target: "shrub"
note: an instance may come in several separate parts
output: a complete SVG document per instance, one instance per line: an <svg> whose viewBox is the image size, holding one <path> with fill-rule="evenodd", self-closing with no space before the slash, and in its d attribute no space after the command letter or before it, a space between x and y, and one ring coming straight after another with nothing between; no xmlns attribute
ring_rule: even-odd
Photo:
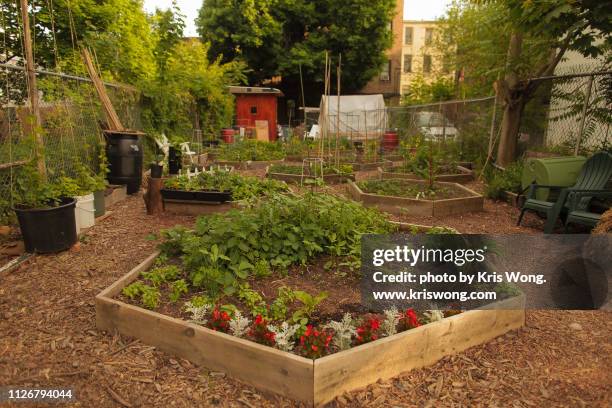
<svg viewBox="0 0 612 408"><path fill-rule="evenodd" d="M487 185L485 188L485 196L489 198L496 199L500 198L504 191L508 191L516 193L519 193L521 189L521 180L523 168L523 164L520 162L516 162L507 167L504 171L498 170L496 169L487 175Z"/></svg>

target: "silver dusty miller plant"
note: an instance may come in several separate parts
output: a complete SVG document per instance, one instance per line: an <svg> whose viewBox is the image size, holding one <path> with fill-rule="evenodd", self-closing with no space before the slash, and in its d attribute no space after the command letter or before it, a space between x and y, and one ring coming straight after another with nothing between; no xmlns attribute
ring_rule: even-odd
<svg viewBox="0 0 612 408"><path fill-rule="evenodd" d="M425 318L428 323L431 323L442 320L444 319L444 315L442 311L435 309L426 310L423 314Z"/></svg>
<svg viewBox="0 0 612 408"><path fill-rule="evenodd" d="M249 328L250 320L244 316L242 314L238 309L229 323L230 330L231 334L237 337L244 337Z"/></svg>
<svg viewBox="0 0 612 408"><path fill-rule="evenodd" d="M292 340L300 326L301 325L290 325L286 322L283 322L280 327L272 326L269 327L269 330L275 334L274 341L275 339L275 346L279 349L283 351L290 351L293 349L294 345Z"/></svg>
<svg viewBox="0 0 612 408"><path fill-rule="evenodd" d="M350 313L345 313L342 320L340 322L336 321L332 321L327 324L326 327L332 329L334 333L332 340L332 344L340 350L346 350L351 348L352 337L356 335L356 331L354 322L352 317Z"/></svg>
<svg viewBox="0 0 612 408"><path fill-rule="evenodd" d="M395 306L390 309L383 311L385 318L382 324L382 328L384 336L391 336L397 333L397 326L400 320L400 315L398 310Z"/></svg>
<svg viewBox="0 0 612 408"><path fill-rule="evenodd" d="M191 314L190 322L202 325L204 325L208 322L205 318L208 313L210 309L210 305L206 304L201 306L195 305L191 302L187 302L185 305L185 310Z"/></svg>

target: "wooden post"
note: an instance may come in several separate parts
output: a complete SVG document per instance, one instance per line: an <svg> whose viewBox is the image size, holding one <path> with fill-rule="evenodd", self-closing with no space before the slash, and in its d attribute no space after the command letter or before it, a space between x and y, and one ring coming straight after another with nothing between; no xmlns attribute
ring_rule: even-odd
<svg viewBox="0 0 612 408"><path fill-rule="evenodd" d="M143 197L145 202L148 215L157 215L161 214L164 210L163 199L162 201L161 191L163 184L163 179L158 179L150 177L148 179L148 187Z"/></svg>
<svg viewBox="0 0 612 408"><path fill-rule="evenodd" d="M46 166L43 152L44 148L44 142L42 138L41 129L42 123L39 106L39 100L34 62L30 27L29 22L28 5L27 0L20 0L21 14L22 19L24 36L23 40L26 60L26 68L28 83L28 91L31 108L31 114L34 120L33 133L35 137L35 154L37 161L37 165L39 172L44 179L46 179Z"/></svg>

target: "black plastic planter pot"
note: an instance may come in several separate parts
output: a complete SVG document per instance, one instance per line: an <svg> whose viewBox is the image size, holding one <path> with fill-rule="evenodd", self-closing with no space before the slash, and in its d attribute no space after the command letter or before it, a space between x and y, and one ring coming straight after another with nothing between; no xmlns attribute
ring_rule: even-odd
<svg viewBox="0 0 612 408"><path fill-rule="evenodd" d="M161 189L162 198L170 200L195 201L214 203L224 203L232 201L232 192L208 191L191 191L175 190Z"/></svg>
<svg viewBox="0 0 612 408"><path fill-rule="evenodd" d="M15 208L24 242L26 251L32 253L53 253L65 250L69 248L77 242L75 211L76 200L72 198L66 198L61 201L60 206L55 207L31 209L25 209Z"/></svg>
<svg viewBox="0 0 612 408"><path fill-rule="evenodd" d="M151 174L151 178L153 178L157 179L162 178L163 170L163 165L151 164L150 166Z"/></svg>

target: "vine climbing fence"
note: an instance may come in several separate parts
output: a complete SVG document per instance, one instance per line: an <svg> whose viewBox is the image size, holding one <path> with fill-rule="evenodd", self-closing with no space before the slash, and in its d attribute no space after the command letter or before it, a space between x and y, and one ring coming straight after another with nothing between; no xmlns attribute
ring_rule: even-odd
<svg viewBox="0 0 612 408"><path fill-rule="evenodd" d="M42 134L48 177L52 180L62 175L73 176L78 165L89 166L95 173L98 169L98 159L103 140L101 125L105 120L103 110L92 82L87 78L47 71L37 71L42 129L37 130ZM11 212L13 192L21 170L33 158L33 128L27 94L26 74L22 66L0 63L0 219L9 217ZM140 94L135 88L121 84L105 83L107 91L124 125L133 129L141 129L140 116Z"/></svg>

